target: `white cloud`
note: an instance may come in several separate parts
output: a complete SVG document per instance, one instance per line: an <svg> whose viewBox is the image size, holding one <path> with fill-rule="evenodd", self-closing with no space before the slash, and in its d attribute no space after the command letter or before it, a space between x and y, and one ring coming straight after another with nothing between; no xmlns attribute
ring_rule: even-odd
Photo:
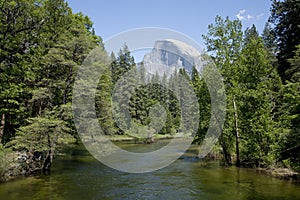
<svg viewBox="0 0 300 200"><path fill-rule="evenodd" d="M239 20L247 20L256 19L258 20L263 16L265 15L263 13L255 16L253 15L248 14L246 13L246 9L241 9L243 10L240 10L236 16Z"/></svg>
<svg viewBox="0 0 300 200"><path fill-rule="evenodd" d="M259 19L264 16L264 14L262 13L258 15L257 14L256 19L260 20Z"/></svg>
<svg viewBox="0 0 300 200"><path fill-rule="evenodd" d="M245 14L246 10L244 9L242 10L240 10L236 16L239 20L245 20L245 16L242 15Z"/></svg>
<svg viewBox="0 0 300 200"><path fill-rule="evenodd" d="M248 20L255 18L253 16L248 14L247 17Z"/></svg>

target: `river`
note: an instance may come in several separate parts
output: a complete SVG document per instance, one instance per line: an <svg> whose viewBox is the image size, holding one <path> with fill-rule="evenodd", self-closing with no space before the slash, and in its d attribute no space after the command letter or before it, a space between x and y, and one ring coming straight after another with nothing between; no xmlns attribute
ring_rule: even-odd
<svg viewBox="0 0 300 200"><path fill-rule="evenodd" d="M74 200L93 199L163 199L222 199L226 200L239 199L264 199L277 200L289 199L293 200L300 199L300 185L261 174L257 173L254 169L241 169L234 167L222 167L216 162L205 163L198 160L188 154L179 159L169 166L165 168L154 172L141 174L133 174L117 171L107 167L97 161L87 152L83 146L78 146L67 149L65 154L56 157L50 175L40 175L18 179L7 183L0 184L0 200L20 199L29 200L38 199L45 200L49 199L53 200L66 199ZM145 149L145 145L131 144L123 144L123 146L137 150L137 151ZM146 148L152 148L151 145Z"/></svg>

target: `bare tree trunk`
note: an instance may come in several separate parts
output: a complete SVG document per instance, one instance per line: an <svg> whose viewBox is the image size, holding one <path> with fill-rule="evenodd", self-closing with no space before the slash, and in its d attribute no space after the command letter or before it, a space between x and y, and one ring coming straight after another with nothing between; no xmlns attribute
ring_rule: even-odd
<svg viewBox="0 0 300 200"><path fill-rule="evenodd" d="M0 144L1 144L3 139L5 127L5 113L2 114L2 115L0 127Z"/></svg>
<svg viewBox="0 0 300 200"><path fill-rule="evenodd" d="M42 109L43 101L42 99L39 107L38 116L41 116L42 114Z"/></svg>
<svg viewBox="0 0 300 200"><path fill-rule="evenodd" d="M236 136L235 134L236 138L236 157L237 155L236 162L236 166L239 167L240 167L240 161L239 146L239 136L238 121L238 116L236 104L235 99L235 95L233 98L234 113L235 119L235 130Z"/></svg>

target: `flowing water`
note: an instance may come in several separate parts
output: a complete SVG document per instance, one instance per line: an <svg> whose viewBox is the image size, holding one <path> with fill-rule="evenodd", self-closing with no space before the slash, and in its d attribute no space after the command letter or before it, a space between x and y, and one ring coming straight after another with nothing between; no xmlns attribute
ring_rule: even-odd
<svg viewBox="0 0 300 200"><path fill-rule="evenodd" d="M250 199L268 199L272 200L277 199L289 199L293 200L300 199L300 185L285 180L281 180L259 173L252 169L241 169L233 167L226 168L221 166L216 162L205 163L195 159L195 157L187 155L179 159L169 166L163 169L154 172L141 174L133 174L117 171L109 168L100 163L96 160L85 150L83 146L77 146L68 150L65 155L56 157L52 167L51 174L22 178L11 182L0 184L0 200L7 200L13 199L20 200L26 199L30 200L35 199L68 199L72 200L99 199L190 199ZM132 144L123 144L124 148L133 149L143 151L151 146Z"/></svg>

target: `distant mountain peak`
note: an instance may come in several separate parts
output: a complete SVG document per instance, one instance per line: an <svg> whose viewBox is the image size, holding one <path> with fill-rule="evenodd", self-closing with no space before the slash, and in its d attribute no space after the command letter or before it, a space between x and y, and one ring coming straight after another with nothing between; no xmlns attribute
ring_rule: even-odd
<svg viewBox="0 0 300 200"><path fill-rule="evenodd" d="M164 73L169 76L176 70L183 68L190 74L192 71L193 66L201 66L200 53L195 48L190 45L178 40L172 39L167 39L163 40L159 40L155 42L154 47L151 52L145 55L143 61L144 66L147 72L151 74L155 74L157 73L162 76Z"/></svg>

